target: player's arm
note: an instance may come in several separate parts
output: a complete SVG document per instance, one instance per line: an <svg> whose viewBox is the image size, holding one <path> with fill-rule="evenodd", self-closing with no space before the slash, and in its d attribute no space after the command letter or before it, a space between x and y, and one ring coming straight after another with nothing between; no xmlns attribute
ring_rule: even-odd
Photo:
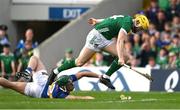
<svg viewBox="0 0 180 110"><path fill-rule="evenodd" d="M104 19L101 19L89 18L88 21L89 24L93 26L97 24L98 23L102 22Z"/></svg>
<svg viewBox="0 0 180 110"><path fill-rule="evenodd" d="M125 51L125 45L124 47L126 36L127 38L127 33L125 29L121 28L118 35L117 44L117 48L116 46L118 55L119 60L118 61L120 65L121 63L121 65L125 63L124 55Z"/></svg>
<svg viewBox="0 0 180 110"><path fill-rule="evenodd" d="M69 96L65 97L65 99L69 99L73 100L78 99L82 99L86 100L95 99L94 97L90 96L79 96L67 95Z"/></svg>
<svg viewBox="0 0 180 110"><path fill-rule="evenodd" d="M100 78L100 75L97 74L92 72L77 72L79 73L75 74L76 78L79 79L83 77L87 77Z"/></svg>

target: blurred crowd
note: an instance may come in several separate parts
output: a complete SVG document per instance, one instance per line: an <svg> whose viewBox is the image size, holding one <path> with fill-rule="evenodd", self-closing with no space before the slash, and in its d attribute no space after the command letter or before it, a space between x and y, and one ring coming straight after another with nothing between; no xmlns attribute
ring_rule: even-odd
<svg viewBox="0 0 180 110"><path fill-rule="evenodd" d="M126 51L129 55L130 59L128 62L130 66L137 67L143 67L153 69L180 68L180 4L179 0L150 0L150 5L145 9L138 12L144 14L149 18L150 22L150 26L148 30L144 32L141 32L133 34L129 34L128 39L125 44ZM27 66L28 62L30 58L33 54L33 49L37 47L38 43L33 40L34 34L33 29L27 29L24 33L24 37L18 41L15 51L11 51L11 43L9 42L8 33L7 34L8 27L5 25L0 25L0 65L1 76L11 80L14 80L15 73L19 71L23 71ZM109 66L115 57L103 52L103 53L100 52L95 54L84 66L88 67L103 66ZM70 47L65 50L65 56L56 65L59 66L66 62L70 61L70 60L74 59L73 55L73 51Z"/></svg>
<svg viewBox="0 0 180 110"><path fill-rule="evenodd" d="M25 31L24 37L21 37L23 38L19 40L15 49L15 51L11 51L11 42L9 40L7 31L8 29L9 28L5 25L0 25L0 72L1 72L0 76L3 77L4 77L12 81L15 80L15 73L20 71L24 71L26 68L28 64L28 62L30 58L33 54L33 49L37 47L38 43L33 41L34 34L33 29L30 29L30 28Z"/></svg>

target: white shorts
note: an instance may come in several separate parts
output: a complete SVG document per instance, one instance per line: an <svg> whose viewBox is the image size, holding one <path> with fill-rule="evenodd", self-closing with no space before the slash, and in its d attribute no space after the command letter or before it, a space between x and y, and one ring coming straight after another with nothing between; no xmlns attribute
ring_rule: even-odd
<svg viewBox="0 0 180 110"><path fill-rule="evenodd" d="M40 70L40 71L33 73L33 82L26 83L28 84L26 86L24 92L25 95L37 98L40 98L41 96L42 90L43 92L44 87L46 84L48 78L47 71L45 70Z"/></svg>
<svg viewBox="0 0 180 110"><path fill-rule="evenodd" d="M86 41L85 47L86 47L97 52L101 50L103 48L113 43L113 40L108 40L100 33L95 29L92 29L87 36Z"/></svg>

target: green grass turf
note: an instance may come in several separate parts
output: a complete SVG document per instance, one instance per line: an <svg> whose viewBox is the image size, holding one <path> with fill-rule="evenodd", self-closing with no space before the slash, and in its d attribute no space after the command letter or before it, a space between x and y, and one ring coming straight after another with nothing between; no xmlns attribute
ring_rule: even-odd
<svg viewBox="0 0 180 110"><path fill-rule="evenodd" d="M18 109L22 108L25 109L31 109L35 108L40 109L47 109L51 108L58 109L56 108L69 109L100 109L98 108L105 109L120 109L118 108L125 109L129 109L133 108L138 109L168 109L172 108L176 109L180 109L180 93L174 93L154 92L150 92L146 93L140 92L74 92L71 94L76 95L81 95L83 96L88 95L93 96L97 99L93 100L75 100L55 99L40 99L27 97L8 89L0 89L0 109L10 108L11 109ZM119 97L121 93L122 94L128 95L132 97L132 100L126 100L122 101Z"/></svg>

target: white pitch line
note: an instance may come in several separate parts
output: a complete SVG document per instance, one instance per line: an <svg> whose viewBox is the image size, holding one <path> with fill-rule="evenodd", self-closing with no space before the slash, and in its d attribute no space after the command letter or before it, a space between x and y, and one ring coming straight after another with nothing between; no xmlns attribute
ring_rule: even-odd
<svg viewBox="0 0 180 110"><path fill-rule="evenodd" d="M93 103L113 103L117 102L122 103L131 102L129 103L136 102L148 102L161 101L172 101L177 99L143 99L141 100L120 100L116 101L118 100L112 101L94 101ZM93 102L89 102L91 103Z"/></svg>

